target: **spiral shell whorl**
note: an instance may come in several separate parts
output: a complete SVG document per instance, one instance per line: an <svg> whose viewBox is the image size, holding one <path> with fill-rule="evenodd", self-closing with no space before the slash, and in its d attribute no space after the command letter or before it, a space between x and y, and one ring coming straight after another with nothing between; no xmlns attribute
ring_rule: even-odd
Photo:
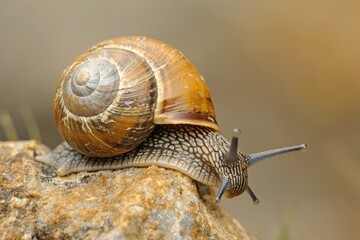
<svg viewBox="0 0 360 240"><path fill-rule="evenodd" d="M120 77L116 65L104 59L90 59L77 66L74 72L68 75L69 79L64 86L64 94L66 91L69 97L65 98L65 103L69 111L80 116L94 116L106 110L112 103L116 96L120 81Z"/></svg>
<svg viewBox="0 0 360 240"><path fill-rule="evenodd" d="M156 98L156 84L152 70L143 58L126 50L110 48L100 48L88 51L78 58L75 63L65 71L55 94L55 116L60 132L70 145L84 154L90 156L114 156L133 149L150 134L153 128L154 109Z"/></svg>

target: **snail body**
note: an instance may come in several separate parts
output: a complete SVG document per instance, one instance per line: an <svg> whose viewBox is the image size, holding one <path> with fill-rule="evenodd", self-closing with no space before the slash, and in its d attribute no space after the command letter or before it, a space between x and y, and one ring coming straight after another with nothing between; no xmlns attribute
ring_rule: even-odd
<svg viewBox="0 0 360 240"><path fill-rule="evenodd" d="M238 130L234 131L233 139L229 142L220 133L209 91L203 79L191 62L179 51L167 44L143 37L129 37L109 40L99 43L82 54L63 73L58 84L54 100L55 119L60 133L65 141L46 156L37 156L36 160L56 167L60 176L73 172L132 167L143 167L154 165L177 170L202 183L221 187L217 195L218 201L225 192L227 197L235 197L246 190L255 202L257 199L249 187L247 179L247 168L259 160L283 153L304 148L305 144L253 154L243 154L237 148Z"/></svg>

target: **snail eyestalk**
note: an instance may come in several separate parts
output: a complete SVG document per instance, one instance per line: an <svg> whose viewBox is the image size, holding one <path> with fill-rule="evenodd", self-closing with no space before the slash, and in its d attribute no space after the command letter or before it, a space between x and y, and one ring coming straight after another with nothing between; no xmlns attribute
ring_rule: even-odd
<svg viewBox="0 0 360 240"><path fill-rule="evenodd" d="M230 183L230 179L228 178L224 178L222 181L221 185L216 196L216 201L219 202L222 196L223 195L227 188Z"/></svg>
<svg viewBox="0 0 360 240"><path fill-rule="evenodd" d="M239 160L238 153L238 138L240 134L240 129L236 128L233 131L233 135L230 146L229 151L225 159L224 158L224 163L229 165ZM226 177L222 180L222 181L221 185L216 196L216 201L219 202L222 196L228 187L230 183L230 179Z"/></svg>
<svg viewBox="0 0 360 240"><path fill-rule="evenodd" d="M233 131L233 136L231 142L231 143L227 157L224 160L226 164L231 164L239 160L238 155L238 138L241 132L240 129L236 128Z"/></svg>
<svg viewBox="0 0 360 240"><path fill-rule="evenodd" d="M268 158L282 154L295 151L301 150L306 148L307 147L306 144L302 144L298 145L287 147L270 150L252 154L247 154L246 156L246 160L249 166L250 166L264 159Z"/></svg>

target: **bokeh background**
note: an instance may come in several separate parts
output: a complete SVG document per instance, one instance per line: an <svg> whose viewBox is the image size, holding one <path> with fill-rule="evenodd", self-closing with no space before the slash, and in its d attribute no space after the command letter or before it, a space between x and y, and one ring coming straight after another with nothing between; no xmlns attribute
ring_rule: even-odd
<svg viewBox="0 0 360 240"><path fill-rule="evenodd" d="M9 1L1 0L0 5L0 117L7 130L0 128L0 140L6 140L13 136L9 122L13 123L20 139L29 139L26 124L32 125L32 114L40 127L42 142L53 147L61 141L54 124L52 112L52 100L56 82L62 71L78 54L99 41L120 36L143 35L165 41L180 49L197 67L204 77L211 91L217 115L223 134L230 139L233 127L242 128L240 143L242 151L250 153L267 149L306 142L309 147L306 152L294 153L263 162L252 167L249 171L251 186L262 202L255 206L246 194L231 200L224 199L221 204L225 210L234 216L254 235L262 239L353 239L357 237L360 218L360 64L360 2L352 0L337 1L325 0L312 1L308 0L206 1L84 1ZM32 126L31 137L37 136L36 129Z"/></svg>

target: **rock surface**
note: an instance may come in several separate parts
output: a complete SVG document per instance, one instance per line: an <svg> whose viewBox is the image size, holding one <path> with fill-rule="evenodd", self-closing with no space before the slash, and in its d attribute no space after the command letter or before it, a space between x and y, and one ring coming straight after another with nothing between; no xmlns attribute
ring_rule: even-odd
<svg viewBox="0 0 360 240"><path fill-rule="evenodd" d="M51 167L33 161L33 156L50 150L46 147L31 140L22 142L0 142L0 239L253 239L235 219L222 212L219 205L215 203L213 190L203 185L197 184L186 176L178 172L157 167L141 168L132 168L115 171L108 171L88 172L73 174L63 177L57 177L54 171Z"/></svg>

